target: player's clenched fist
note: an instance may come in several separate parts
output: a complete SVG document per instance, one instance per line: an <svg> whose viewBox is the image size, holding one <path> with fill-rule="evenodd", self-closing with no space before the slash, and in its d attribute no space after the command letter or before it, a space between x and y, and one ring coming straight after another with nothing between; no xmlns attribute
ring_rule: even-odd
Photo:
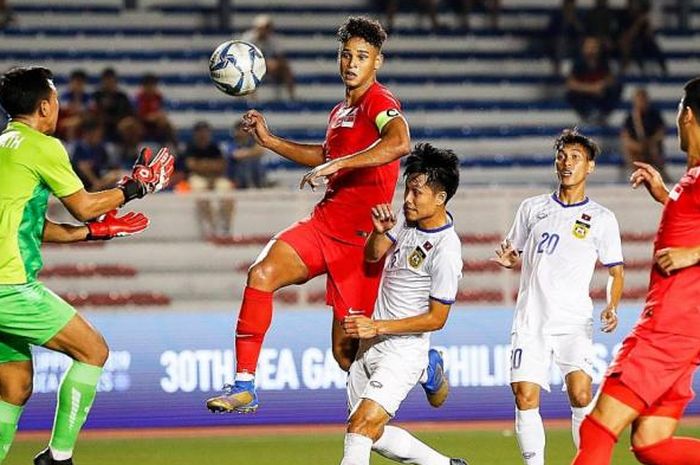
<svg viewBox="0 0 700 465"><path fill-rule="evenodd" d="M378 333L376 321L362 315L352 315L347 317L342 321L342 326L346 334L351 337L361 339L369 339L375 337Z"/></svg>
<svg viewBox="0 0 700 465"><path fill-rule="evenodd" d="M149 219L141 213L129 212L119 218L117 215L117 210L112 210L96 220L85 224L88 227L89 233L86 240L106 240L117 237L129 236L141 232L147 228L149 224Z"/></svg>
<svg viewBox="0 0 700 465"><path fill-rule="evenodd" d="M397 220L390 204L379 204L371 208L371 214L374 231L379 234L382 234L392 229L396 224Z"/></svg>
<svg viewBox="0 0 700 465"><path fill-rule="evenodd" d="M161 148L154 157L150 148L144 148L140 153L135 162L131 175L124 178L119 184L125 196L125 203L136 198L141 198L147 194L157 192L166 187L169 182L174 170L174 158L167 148Z"/></svg>
<svg viewBox="0 0 700 465"><path fill-rule="evenodd" d="M252 135L258 144L266 148L269 140L272 135L269 130L264 116L259 112L255 110L249 110L242 118L243 122L242 129L246 132Z"/></svg>

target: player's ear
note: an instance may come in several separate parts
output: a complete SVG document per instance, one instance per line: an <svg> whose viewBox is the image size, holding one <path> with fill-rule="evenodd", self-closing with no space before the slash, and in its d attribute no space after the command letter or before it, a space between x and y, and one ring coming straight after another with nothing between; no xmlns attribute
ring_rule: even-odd
<svg viewBox="0 0 700 465"><path fill-rule="evenodd" d="M588 162L588 166L587 173L590 174L595 170L595 160L589 160Z"/></svg>
<svg viewBox="0 0 700 465"><path fill-rule="evenodd" d="M383 54L380 52L379 52L376 57L375 60L375 65L374 67L375 71L380 69L383 64L384 58Z"/></svg>
<svg viewBox="0 0 700 465"><path fill-rule="evenodd" d="M38 109L40 117L47 117L50 112L50 104L49 100L45 99L41 99L39 105Z"/></svg>
<svg viewBox="0 0 700 465"><path fill-rule="evenodd" d="M447 195L445 191L441 191L437 194L436 199L436 204L439 205L443 205L446 203Z"/></svg>

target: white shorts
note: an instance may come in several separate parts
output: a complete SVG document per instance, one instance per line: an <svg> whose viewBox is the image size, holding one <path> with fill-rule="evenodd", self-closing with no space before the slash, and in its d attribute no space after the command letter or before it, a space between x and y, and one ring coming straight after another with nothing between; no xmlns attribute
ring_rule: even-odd
<svg viewBox="0 0 700 465"><path fill-rule="evenodd" d="M381 405L391 417L395 415L400 405L410 391L419 381L428 363L428 348L425 340L408 340L404 338L399 341L392 339L362 341L355 360L351 366L348 377L347 388L349 417L353 414L362 399L369 399Z"/></svg>
<svg viewBox="0 0 700 465"><path fill-rule="evenodd" d="M581 370L592 377L593 371L593 347L591 330L583 330L577 333L558 335L537 335L513 333L511 339L511 382L531 382L540 385L543 389L550 391L549 382L552 362L556 363L564 379L569 373Z"/></svg>

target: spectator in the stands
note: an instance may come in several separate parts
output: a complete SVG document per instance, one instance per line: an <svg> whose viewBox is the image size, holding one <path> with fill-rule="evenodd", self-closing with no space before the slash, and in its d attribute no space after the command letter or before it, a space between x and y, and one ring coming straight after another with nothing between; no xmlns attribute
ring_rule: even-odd
<svg viewBox="0 0 700 465"><path fill-rule="evenodd" d="M111 161L103 137L103 129L95 119L85 119L82 123L80 128L81 138L75 145L72 154L72 161L76 172L83 182L87 190L93 192L113 187L126 172L122 168Z"/></svg>
<svg viewBox="0 0 700 465"><path fill-rule="evenodd" d="M459 30L463 32L468 32L471 27L469 19L469 15L476 8L488 12L490 19L490 27L498 30L499 24L500 6L501 8L500 0L447 0L447 2L452 8L456 15Z"/></svg>
<svg viewBox="0 0 700 465"><path fill-rule="evenodd" d="M106 140L114 142L119 141L119 132L118 127L126 118L134 118L134 114L131 102L127 94L120 90L116 71L112 68L106 68L101 72L100 86L93 96L93 101L95 108L95 114L99 122L104 128Z"/></svg>
<svg viewBox="0 0 700 465"><path fill-rule="evenodd" d="M87 90L87 85L88 77L85 71L81 69L75 69L70 73L69 80L66 91L61 94L61 102L56 132L56 136L64 141L69 143L75 140L80 136L79 132L82 122L89 116L90 104L90 96Z"/></svg>
<svg viewBox="0 0 700 465"><path fill-rule="evenodd" d="M660 172L665 181L669 181L670 179L665 169L665 157L663 147L663 143L666 131L666 127L660 111L653 106L645 89L641 88L635 91L632 108L624 122L621 132L621 144L625 160L625 173L627 178L634 168L633 162L638 161L651 164Z"/></svg>
<svg viewBox="0 0 700 465"><path fill-rule="evenodd" d="M13 23L16 19L14 13L9 4L7 0L0 0L0 30L5 28Z"/></svg>
<svg viewBox="0 0 700 465"><path fill-rule="evenodd" d="M544 41L544 46L547 51L552 63L554 75L561 75L561 60L573 58L578 53L580 41L584 33L584 24L580 17L576 4L576 0L563 0L560 8L553 11L549 19L546 34L543 35Z"/></svg>
<svg viewBox="0 0 700 465"><path fill-rule="evenodd" d="M253 23L253 27L243 34L242 39L253 43L260 49L265 57L267 69L267 74L276 84L278 91L278 97L281 97L280 87L284 85L291 100L296 99L295 88L295 78L288 60L281 45L274 32L274 26L271 16L262 14L255 17Z"/></svg>
<svg viewBox="0 0 700 465"><path fill-rule="evenodd" d="M145 140L156 142L160 144L170 144L174 145L176 142L175 131L165 111L165 103L162 94L158 88L158 77L150 73L142 76L141 88L138 92L136 98L136 107L137 115L144 127L145 135Z"/></svg>
<svg viewBox="0 0 700 465"><path fill-rule="evenodd" d="M611 70L608 60L602 49L600 41L594 37L587 37L583 42L580 56L575 63L566 83L568 101L584 122L592 122L603 125L607 124L607 119L609 115L619 104L621 92L621 86Z"/></svg>
<svg viewBox="0 0 700 465"><path fill-rule="evenodd" d="M370 5L373 10L386 17L385 26L387 33L391 33L394 28L394 23L395 15L401 10L406 10L415 11L417 14L418 27L421 27L425 17L428 18L432 31L436 32L444 28L439 22L437 13L438 9L438 0L404 0L400 2L397 0L371 0Z"/></svg>
<svg viewBox="0 0 700 465"><path fill-rule="evenodd" d="M605 52L609 54L613 53L616 49L616 43L618 39L619 33L618 15L610 8L607 0L596 0L593 8L588 11L585 22L586 35L596 37L601 43Z"/></svg>
<svg viewBox="0 0 700 465"><path fill-rule="evenodd" d="M206 238L226 237L231 235L232 222L234 210L234 202L231 192L234 187L232 183L226 176L226 161L222 152L214 140L211 127L207 122L201 121L195 124L193 130L192 141L188 144L184 154L190 189L193 193L215 192L219 194L219 206L216 216L214 213L212 203L209 196L203 196L197 199L197 214L202 236Z"/></svg>
<svg viewBox="0 0 700 465"><path fill-rule="evenodd" d="M650 61L656 62L662 75L668 74L665 56L658 43L651 18L651 6L648 0L628 0L627 7L621 18L621 34L620 39L621 67L623 72L627 70L632 61L636 62L642 72L646 72L645 65Z"/></svg>
<svg viewBox="0 0 700 465"><path fill-rule="evenodd" d="M239 120L234 126L232 131L233 141L229 154L229 177L234 180L236 187L240 189L253 188L262 188L267 186L265 169L262 160L264 153L264 149L258 145L252 135L243 130L243 121Z"/></svg>

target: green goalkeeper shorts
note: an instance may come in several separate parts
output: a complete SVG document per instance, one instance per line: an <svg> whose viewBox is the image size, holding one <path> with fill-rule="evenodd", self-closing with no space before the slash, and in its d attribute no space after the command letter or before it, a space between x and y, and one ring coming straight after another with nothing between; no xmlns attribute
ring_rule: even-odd
<svg viewBox="0 0 700 465"><path fill-rule="evenodd" d="M43 345L55 336L71 319L76 314L76 310L57 295L48 289L41 282L36 281L19 285L0 285L0 363L31 360L31 345Z"/></svg>

